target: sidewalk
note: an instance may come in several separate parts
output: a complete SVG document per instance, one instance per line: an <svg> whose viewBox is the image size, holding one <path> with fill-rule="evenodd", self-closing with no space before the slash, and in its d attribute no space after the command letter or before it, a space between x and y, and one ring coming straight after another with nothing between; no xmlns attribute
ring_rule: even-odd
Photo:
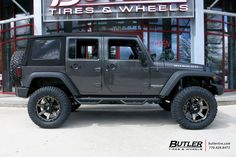
<svg viewBox="0 0 236 157"><path fill-rule="evenodd" d="M219 105L236 105L236 92L228 92L226 93L222 94L224 95L218 96L216 98L217 100Z"/></svg>
<svg viewBox="0 0 236 157"><path fill-rule="evenodd" d="M28 100L28 99L19 98L14 95L0 94L0 107L26 107ZM221 96L217 96L216 98L218 102L218 105L222 106L223 105L236 105L236 92L232 92L228 93L225 93L225 94ZM146 105L144 106L151 107L156 106L151 104L150 105Z"/></svg>
<svg viewBox="0 0 236 157"><path fill-rule="evenodd" d="M28 100L28 99L21 98L14 96L16 95L1 94L0 95L0 107L26 107Z"/></svg>

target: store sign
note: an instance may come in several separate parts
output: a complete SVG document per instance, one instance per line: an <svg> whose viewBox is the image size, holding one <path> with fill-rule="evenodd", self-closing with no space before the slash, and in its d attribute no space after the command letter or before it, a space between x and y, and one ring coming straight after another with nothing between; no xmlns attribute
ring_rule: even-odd
<svg viewBox="0 0 236 157"><path fill-rule="evenodd" d="M69 21L102 20L127 19L140 19L163 18L179 18L177 17L185 18L189 18L194 17L194 0L43 0L43 18L45 22L60 21Z"/></svg>

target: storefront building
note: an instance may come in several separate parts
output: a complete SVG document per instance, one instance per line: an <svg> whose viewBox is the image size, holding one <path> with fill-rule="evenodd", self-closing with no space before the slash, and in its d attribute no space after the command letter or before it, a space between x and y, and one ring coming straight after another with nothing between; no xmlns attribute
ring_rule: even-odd
<svg viewBox="0 0 236 157"><path fill-rule="evenodd" d="M236 2L228 0L147 0L143 1L139 0L41 0L18 0L14 1L8 0L2 0L0 3L0 74L2 75L1 92L14 92L14 86L11 82L9 72L9 63L11 55L15 50L24 48L29 37L33 35L38 35L62 33L93 32L115 32L138 35L142 39L150 54L156 54L156 60L160 62L165 61L187 63L205 64L224 79L222 83L225 87L225 91L232 91L236 90L236 64L233 63L236 59Z"/></svg>

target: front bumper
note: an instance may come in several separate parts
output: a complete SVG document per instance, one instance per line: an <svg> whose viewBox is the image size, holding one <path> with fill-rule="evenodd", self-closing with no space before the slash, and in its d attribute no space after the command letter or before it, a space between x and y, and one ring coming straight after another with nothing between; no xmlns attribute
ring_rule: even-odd
<svg viewBox="0 0 236 157"><path fill-rule="evenodd" d="M213 87L216 94L217 95L222 95L224 92L224 87L222 85L211 83L211 84Z"/></svg>
<svg viewBox="0 0 236 157"><path fill-rule="evenodd" d="M28 94L29 88L23 87L16 87L16 96L24 98L27 98L28 96Z"/></svg>

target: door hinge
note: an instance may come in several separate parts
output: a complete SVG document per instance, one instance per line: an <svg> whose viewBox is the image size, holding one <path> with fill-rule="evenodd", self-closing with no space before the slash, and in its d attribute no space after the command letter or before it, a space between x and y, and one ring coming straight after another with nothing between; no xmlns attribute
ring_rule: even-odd
<svg viewBox="0 0 236 157"><path fill-rule="evenodd" d="M102 87L102 84L100 83L95 83L95 86L98 87Z"/></svg>
<svg viewBox="0 0 236 157"><path fill-rule="evenodd" d="M101 67L96 67L95 70L97 72L101 72Z"/></svg>
<svg viewBox="0 0 236 157"><path fill-rule="evenodd" d="M149 68L143 68L144 73L145 72L149 72Z"/></svg>

